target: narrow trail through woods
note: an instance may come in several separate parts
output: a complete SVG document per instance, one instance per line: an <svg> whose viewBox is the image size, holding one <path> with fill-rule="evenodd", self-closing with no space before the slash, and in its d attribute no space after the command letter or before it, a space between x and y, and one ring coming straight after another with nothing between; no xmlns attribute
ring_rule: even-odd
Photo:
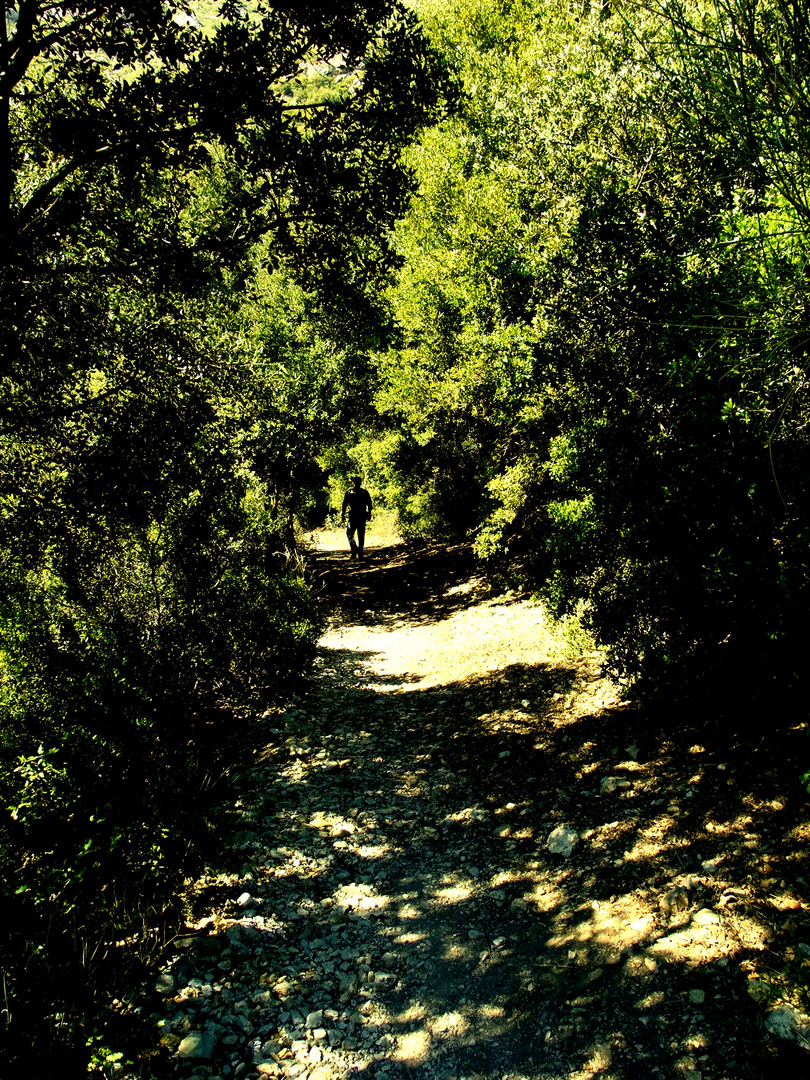
<svg viewBox="0 0 810 1080"><path fill-rule="evenodd" d="M807 848L777 776L764 777L761 758L738 763L710 744L674 745L603 676L598 654L566 658L562 639L530 600L487 596L466 546L373 549L364 563L352 564L343 551L321 549L314 564L317 587L332 613L307 694L282 713L265 716L255 765L242 779L237 869L203 878L194 888L191 916L204 936L183 941L160 977L162 1043L177 1075L302 1077L329 1080L352 1076L548 1080L584 1078L722 1078L807 1075L807 1053L762 1032L762 1008L748 990L749 975L785 917L800 935L807 910L790 852ZM574 842L569 855L548 850L554 829ZM767 893L759 878L776 872Z"/></svg>

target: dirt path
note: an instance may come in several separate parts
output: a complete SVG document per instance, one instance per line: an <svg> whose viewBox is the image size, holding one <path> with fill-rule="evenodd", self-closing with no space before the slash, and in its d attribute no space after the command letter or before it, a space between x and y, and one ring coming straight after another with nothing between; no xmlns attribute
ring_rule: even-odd
<svg viewBox="0 0 810 1080"><path fill-rule="evenodd" d="M284 714L265 717L255 768L242 780L240 866L231 874L210 874L196 885L196 923L205 936L184 941L159 978L161 1039L176 1076L340 1078L354 1076L515 1080L782 1077L810 1076L808 1052L765 1033L761 1025L787 989L766 971L805 962L801 938L809 939L802 860L807 845L806 808L765 753L689 741L671 744L650 717L620 700L594 653L567 660L565 636L548 628L541 608L524 600L486 599L466 547L374 550L364 565L350 564L342 552L321 550L317 562L318 587L335 612L320 647L310 691ZM548 850L554 830L575 842L569 855ZM769 996L767 1008L749 992L755 972ZM791 748L784 743L778 761L789 761Z"/></svg>

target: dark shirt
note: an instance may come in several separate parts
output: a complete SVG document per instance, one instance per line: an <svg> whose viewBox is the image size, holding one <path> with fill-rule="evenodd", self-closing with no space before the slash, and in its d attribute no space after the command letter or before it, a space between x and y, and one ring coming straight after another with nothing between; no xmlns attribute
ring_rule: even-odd
<svg viewBox="0 0 810 1080"><path fill-rule="evenodd" d="M353 488L348 491L344 497L342 509L342 515L345 516L347 507L351 518L355 520L364 521L370 518L372 510L372 502L368 491L362 488Z"/></svg>

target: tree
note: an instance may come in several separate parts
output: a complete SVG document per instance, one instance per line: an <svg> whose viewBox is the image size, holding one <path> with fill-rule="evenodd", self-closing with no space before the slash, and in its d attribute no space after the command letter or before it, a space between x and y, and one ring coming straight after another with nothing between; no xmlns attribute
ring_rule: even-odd
<svg viewBox="0 0 810 1080"><path fill-rule="evenodd" d="M11 10L0 49L2 176L0 295L0 500L0 658L3 708L0 784L15 817L3 819L0 853L3 892L14 906L3 962L16 1030L48 1046L46 1014L72 1009L77 1022L91 1012L105 982L82 958L105 953L102 942L127 938L148 949L137 928L144 910L164 906L200 829L199 794L217 772L224 717L235 718L283 693L310 653L318 623L289 543L289 516L316 483L310 470L335 391L330 366L345 356L335 313L320 333L313 325L322 308L289 280L294 271L318 286L373 291L376 270L363 260L384 246L389 220L405 190L396 149L439 98L442 79L411 15L397 3L224 6L210 34L199 31L188 8L22 3ZM309 94L312 68L328 73L322 94ZM308 463L299 452L309 437L314 447ZM267 264L279 267L268 288Z"/></svg>
<svg viewBox="0 0 810 1080"><path fill-rule="evenodd" d="M747 692L795 683L800 666L795 650L804 592L807 442L801 410L785 411L803 384L804 305L793 303L789 335L782 318L804 280L804 245L790 218L788 187L781 193L720 122L722 82L688 82L702 61L657 13L624 8L622 19L603 11L576 17L555 3L464 2L423 6L431 36L454 60L464 89L462 116L427 133L412 156L421 188L396 234L405 262L391 295L404 346L384 359L381 403L400 427L385 442L390 485L414 529L463 527L498 571L541 590L558 613L585 605L586 617L619 672L661 685L670 680L727 692L729 678ZM769 452L779 417L777 488ZM469 480L457 501L442 478ZM705 39L706 66L717 61Z"/></svg>

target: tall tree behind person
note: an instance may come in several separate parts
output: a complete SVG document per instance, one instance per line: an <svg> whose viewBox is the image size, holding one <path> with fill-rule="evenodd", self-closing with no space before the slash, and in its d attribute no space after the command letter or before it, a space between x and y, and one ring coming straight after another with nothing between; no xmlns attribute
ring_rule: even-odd
<svg viewBox="0 0 810 1080"><path fill-rule="evenodd" d="M305 470L290 477L290 433L307 425L312 403L294 395L302 414L276 424L281 374L294 384L321 345L288 318L289 341L262 341L244 323L265 295L253 282L269 261L359 295L373 276L368 263L385 262L385 230L407 187L396 150L437 100L441 81L412 17L397 3L224 5L210 33L202 33L184 5L52 5L26 0L10 9L0 42L0 664L0 786L14 816L4 818L0 835L0 886L13 907L2 952L8 1002L4 1068L29 1039L46 1058L57 1012L79 1055L87 1052L80 1028L105 990L96 966L122 939L148 950L139 932L144 911L162 907L200 829L192 808L215 771L222 718L248 703L271 699L305 663L317 623L281 535L292 483L305 483ZM305 85L313 66L335 68L329 95L310 100Z"/></svg>

